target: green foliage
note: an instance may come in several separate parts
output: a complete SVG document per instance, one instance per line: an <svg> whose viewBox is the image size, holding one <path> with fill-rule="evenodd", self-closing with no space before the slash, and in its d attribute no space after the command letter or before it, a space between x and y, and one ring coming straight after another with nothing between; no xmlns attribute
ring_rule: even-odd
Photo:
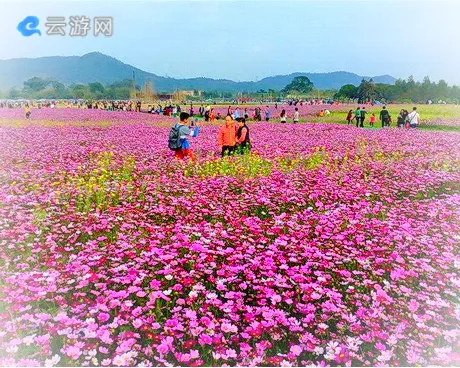
<svg viewBox="0 0 460 368"><path fill-rule="evenodd" d="M204 91L201 96L205 99L222 98L231 98L233 93L227 92L209 91Z"/></svg>
<svg viewBox="0 0 460 368"><path fill-rule="evenodd" d="M442 101L449 103L460 103L460 88L456 86L449 86L446 81L432 82L429 77L425 77L422 82L416 82L411 75L407 80L397 79L394 85L376 83L371 80L362 80L359 86L348 84L343 86L338 90L316 90L307 76L297 76L281 92L272 89L238 93L215 91L204 91L198 97L198 91L194 91L194 96L186 96L190 100L228 99L240 97L263 98L269 98L273 101L281 101L283 95L287 97L318 98L331 98L348 102L354 101L365 102L373 100L378 100L382 102L421 103L431 100L435 103ZM7 91L0 91L0 98L16 99L20 98L31 99L84 99L93 100L106 99L125 100L130 98L131 93L132 81L127 79L104 85L98 82L89 83L88 85L78 84L65 85L57 81L45 78L33 77L24 82L23 90L12 88Z"/></svg>
<svg viewBox="0 0 460 368"><path fill-rule="evenodd" d="M4 98L15 99L21 98L32 99L86 99L90 100L107 99L113 99L122 100L130 98L131 84L131 80L122 80L106 86L98 82L90 83L88 85L78 84L74 84L67 86L60 82L48 79L43 79L38 77L34 77L24 82L24 86L22 90L13 88L4 94Z"/></svg>
<svg viewBox="0 0 460 368"><path fill-rule="evenodd" d="M340 99L356 99L357 97L358 91L358 87L355 86L351 84L347 84L343 86L339 89L339 90L335 95L334 97Z"/></svg>
<svg viewBox="0 0 460 368"><path fill-rule="evenodd" d="M26 91L30 91L37 92L42 90L46 88L51 82L51 80L47 79L37 78L39 77L33 77L24 82L24 90Z"/></svg>
<svg viewBox="0 0 460 368"><path fill-rule="evenodd" d="M367 81L363 79L357 91L357 97L359 102L372 101L376 99L378 95L377 94L377 89L375 84L371 78L369 81Z"/></svg>
<svg viewBox="0 0 460 368"><path fill-rule="evenodd" d="M307 94L313 90L314 86L313 84L308 77L304 76L298 76L293 79L292 82L287 85L287 86L281 91L285 93L302 94Z"/></svg>

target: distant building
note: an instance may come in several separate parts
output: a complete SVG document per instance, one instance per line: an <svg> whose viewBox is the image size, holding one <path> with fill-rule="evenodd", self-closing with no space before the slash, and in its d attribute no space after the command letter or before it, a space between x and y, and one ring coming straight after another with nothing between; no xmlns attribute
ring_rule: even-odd
<svg viewBox="0 0 460 368"><path fill-rule="evenodd" d="M185 91L180 91L184 96L199 97L201 97L202 91L194 90L183 90Z"/></svg>
<svg viewBox="0 0 460 368"><path fill-rule="evenodd" d="M159 100L172 100L173 98L173 94L159 94L157 95Z"/></svg>

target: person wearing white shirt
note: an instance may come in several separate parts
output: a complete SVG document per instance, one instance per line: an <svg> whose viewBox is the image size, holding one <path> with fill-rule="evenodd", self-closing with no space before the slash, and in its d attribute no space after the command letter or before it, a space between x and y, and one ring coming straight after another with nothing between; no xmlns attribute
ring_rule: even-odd
<svg viewBox="0 0 460 368"><path fill-rule="evenodd" d="M420 116L418 112L416 107L413 107L413 111L407 116L407 120L409 123L411 128L416 128L420 123Z"/></svg>
<svg viewBox="0 0 460 368"><path fill-rule="evenodd" d="M299 115L300 115L297 107L296 106L293 118L293 122L296 123L300 122L299 121Z"/></svg>

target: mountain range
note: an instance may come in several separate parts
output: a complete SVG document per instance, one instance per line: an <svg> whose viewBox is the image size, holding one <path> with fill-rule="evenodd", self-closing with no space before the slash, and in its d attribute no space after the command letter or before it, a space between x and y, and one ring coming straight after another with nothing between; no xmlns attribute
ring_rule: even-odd
<svg viewBox="0 0 460 368"><path fill-rule="evenodd" d="M231 80L206 78L202 77L181 79L159 76L124 63L110 56L97 52L93 52L80 56L57 56L33 58L20 58L4 60L0 60L0 90L5 90L14 87L23 88L23 82L33 77L47 78L55 80L67 85L76 83L87 84L91 82L100 82L104 85L126 79L132 79L134 71L136 84L142 85L149 80L157 91L170 92L177 89L182 90L222 91L231 92L253 92L261 89L266 90L270 89L279 90L283 88L297 76L307 76L317 89L337 89L346 84L359 85L363 78L367 80L371 78L367 76L360 76L356 74L342 71L326 73L303 73L299 72L286 75L280 75L267 77L255 82L236 82ZM383 75L371 77L376 83L394 84L396 79L389 75Z"/></svg>

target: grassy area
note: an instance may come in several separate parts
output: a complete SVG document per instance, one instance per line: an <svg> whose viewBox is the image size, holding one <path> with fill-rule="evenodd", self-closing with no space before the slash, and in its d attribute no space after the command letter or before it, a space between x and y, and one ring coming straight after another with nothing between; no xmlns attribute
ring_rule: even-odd
<svg viewBox="0 0 460 368"><path fill-rule="evenodd" d="M449 126L431 125L424 125L419 127L421 128L419 129L430 131L436 131L455 132L460 132L460 127Z"/></svg>
<svg viewBox="0 0 460 368"><path fill-rule="evenodd" d="M406 104L398 104L394 105L388 105L387 108L394 121L395 121L401 109L405 109L410 112L415 105L423 121L430 121L438 119L460 119L460 105L418 105L414 104L410 105ZM341 120L345 121L347 114L350 109L354 110L361 105L355 104L357 105L345 105L341 106L337 109L331 110L331 115L320 117L311 117L306 120L316 122L337 122ZM366 109L368 113L367 119L371 113L375 113L378 119L380 111L382 110L382 105L368 106L366 104Z"/></svg>

